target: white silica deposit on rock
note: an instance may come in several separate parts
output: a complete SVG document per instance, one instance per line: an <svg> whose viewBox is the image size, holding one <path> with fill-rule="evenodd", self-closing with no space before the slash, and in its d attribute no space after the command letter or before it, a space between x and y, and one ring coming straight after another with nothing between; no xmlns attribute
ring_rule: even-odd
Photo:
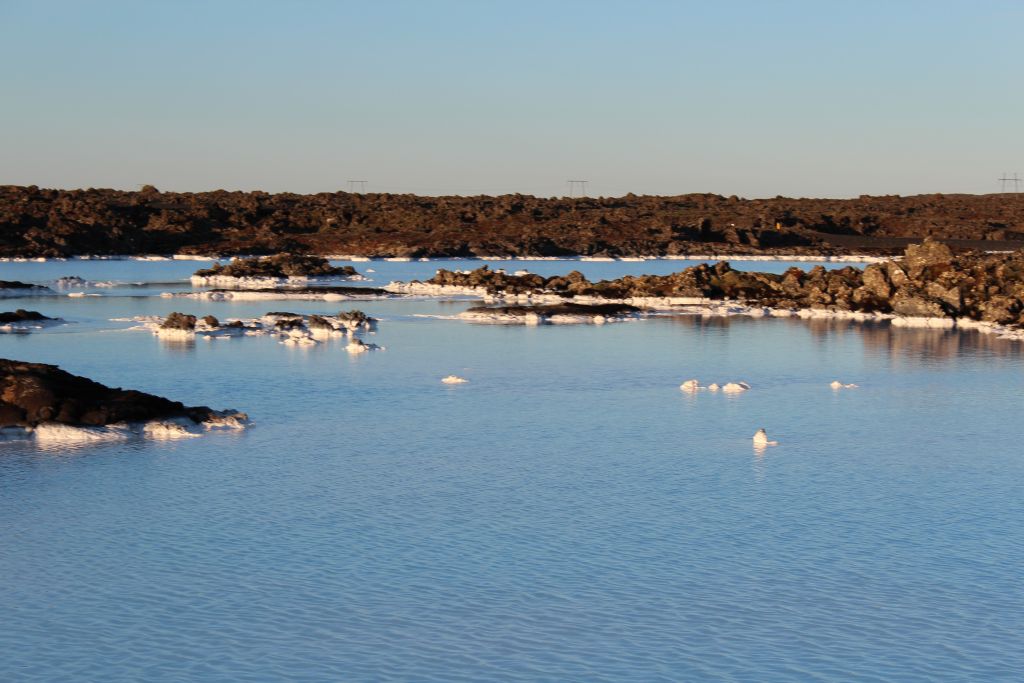
<svg viewBox="0 0 1024 683"><path fill-rule="evenodd" d="M716 392L720 391L726 394L738 394L749 390L752 386L746 382L729 382L723 385L716 383L712 383L705 387L700 385L699 380L695 379L689 379L680 384L679 389L688 393L695 393L702 390L707 390L711 392Z"/></svg>
<svg viewBox="0 0 1024 683"><path fill-rule="evenodd" d="M776 446L778 445L778 441L773 441L769 440L764 428L760 428L753 436L753 443L755 447Z"/></svg>
<svg viewBox="0 0 1024 683"><path fill-rule="evenodd" d="M309 301L344 301L377 300L396 298L393 293L382 294L372 291L362 294L353 288L345 293L334 292L325 287L323 292L314 288L310 289L294 291L286 289L240 289L236 291L222 291L216 290L192 292L162 292L160 297L169 298L186 298L215 301L279 301L286 300Z"/></svg>
<svg viewBox="0 0 1024 683"><path fill-rule="evenodd" d="M683 392L693 393L706 388L700 386L698 379L689 379L680 384L680 390L685 391Z"/></svg>
<svg viewBox="0 0 1024 683"><path fill-rule="evenodd" d="M326 284L353 281L364 281L368 279L358 273L350 276L298 276L276 277L245 276L241 277L221 275L192 275L190 279L192 286L198 287L245 288L303 287L313 284Z"/></svg>
<svg viewBox="0 0 1024 683"><path fill-rule="evenodd" d="M357 338L353 338L345 347L346 351L351 354L359 354L371 351L385 350L385 347L370 343L367 343Z"/></svg>
<svg viewBox="0 0 1024 683"><path fill-rule="evenodd" d="M245 429L250 423L247 415L235 411L214 411L208 420L198 423L184 416L133 423L122 423L100 426L72 425L54 422L45 422L33 427L6 427L0 430L0 440L27 440L35 442L41 447L49 449L141 437L160 440L197 437L212 431Z"/></svg>

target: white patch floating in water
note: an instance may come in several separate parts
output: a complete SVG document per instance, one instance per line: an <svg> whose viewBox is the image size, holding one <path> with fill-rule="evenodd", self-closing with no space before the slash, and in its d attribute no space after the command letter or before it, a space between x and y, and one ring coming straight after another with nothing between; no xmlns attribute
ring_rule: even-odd
<svg viewBox="0 0 1024 683"><path fill-rule="evenodd" d="M700 390L706 388L700 386L698 379L689 379L680 384L680 390L690 393L694 393Z"/></svg>
<svg viewBox="0 0 1024 683"><path fill-rule="evenodd" d="M751 388L749 384L745 382L730 382L725 384L722 388L723 393L734 394L742 393L749 390Z"/></svg>
<svg viewBox="0 0 1024 683"><path fill-rule="evenodd" d="M364 353L370 351L385 350L384 347L371 343L369 344L354 338L345 347L347 352L354 355Z"/></svg>
<svg viewBox="0 0 1024 683"><path fill-rule="evenodd" d="M459 376L453 375L449 375L443 378L442 378L441 382L445 384L459 384L468 383L468 380Z"/></svg>
<svg viewBox="0 0 1024 683"><path fill-rule="evenodd" d="M753 435L753 443L755 447L776 446L778 445L778 441L770 441L766 433L765 429L761 428Z"/></svg>
<svg viewBox="0 0 1024 683"><path fill-rule="evenodd" d="M849 389L858 388L858 385L853 383L843 383L837 380L833 380L829 386L834 390Z"/></svg>

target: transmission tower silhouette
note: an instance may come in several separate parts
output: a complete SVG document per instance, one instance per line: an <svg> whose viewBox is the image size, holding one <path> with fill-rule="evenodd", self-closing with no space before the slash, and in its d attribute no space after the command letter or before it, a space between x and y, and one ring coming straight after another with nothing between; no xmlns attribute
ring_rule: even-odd
<svg viewBox="0 0 1024 683"><path fill-rule="evenodd" d="M348 191L352 193L356 192L358 187L358 193L365 193L366 189L367 181L365 180L348 180Z"/></svg>
<svg viewBox="0 0 1024 683"><path fill-rule="evenodd" d="M1000 183L1000 191L1006 193L1008 186L1012 185L1014 192L1019 192L1021 184L1024 180L1019 177L1018 173L1014 173L1012 177L1005 173L998 180Z"/></svg>
<svg viewBox="0 0 1024 683"><path fill-rule="evenodd" d="M567 180L569 187L569 198L577 196L586 197L586 186L589 181L587 180ZM580 194L576 194L577 190Z"/></svg>

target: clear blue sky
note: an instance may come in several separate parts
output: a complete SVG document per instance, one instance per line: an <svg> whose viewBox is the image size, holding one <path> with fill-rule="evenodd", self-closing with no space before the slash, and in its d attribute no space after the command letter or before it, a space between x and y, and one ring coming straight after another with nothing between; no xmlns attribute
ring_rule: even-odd
<svg viewBox="0 0 1024 683"><path fill-rule="evenodd" d="M254 189L303 192L344 190L348 179L367 179L367 190L465 194L519 192L547 195L566 193L568 178L588 179L590 194L713 192L746 196L833 196L996 191L1001 173L1024 172L1024 2L991 0L744 2L462 1L176 1L76 2L0 0L0 184L134 189L147 182L165 190Z"/></svg>

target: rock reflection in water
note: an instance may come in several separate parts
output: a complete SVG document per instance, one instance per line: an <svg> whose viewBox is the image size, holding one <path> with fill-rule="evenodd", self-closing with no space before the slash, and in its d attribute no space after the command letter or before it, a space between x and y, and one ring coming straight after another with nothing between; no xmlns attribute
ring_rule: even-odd
<svg viewBox="0 0 1024 683"><path fill-rule="evenodd" d="M823 345L838 336L856 333L868 351L895 359L901 357L945 361L952 361L965 354L987 354L1005 356L1019 356L1024 346L1021 342L1001 338L997 335L967 329L895 327L885 321L858 321L836 318L787 318L755 319L742 316L718 316L678 315L669 318L673 323L704 330L723 330L735 325L791 325L807 329L816 342Z"/></svg>

